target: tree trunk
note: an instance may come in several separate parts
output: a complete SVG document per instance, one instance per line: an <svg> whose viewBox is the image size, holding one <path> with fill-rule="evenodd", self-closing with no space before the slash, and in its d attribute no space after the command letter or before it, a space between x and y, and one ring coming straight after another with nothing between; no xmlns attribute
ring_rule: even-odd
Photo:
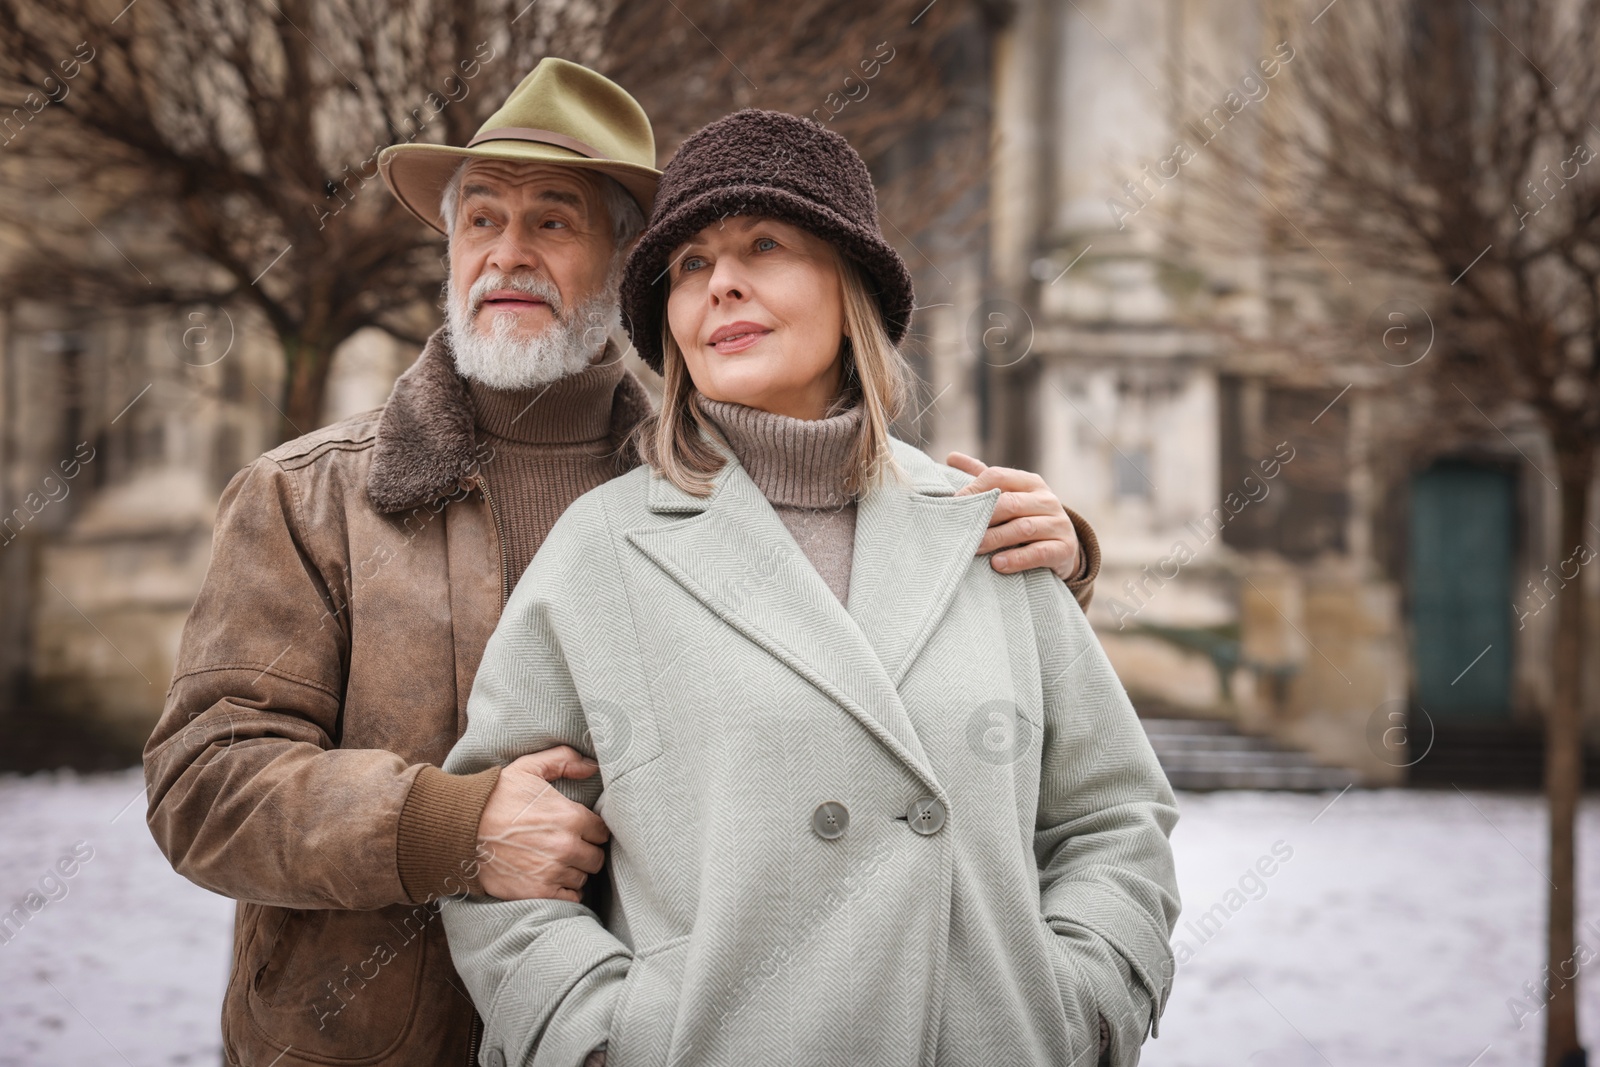
<svg viewBox="0 0 1600 1067"><path fill-rule="evenodd" d="M1554 649L1554 699L1547 718L1545 744L1545 789L1549 810L1550 848L1546 976L1551 994L1546 1010L1545 1067L1572 1067L1586 1063L1577 1030L1577 970L1575 935L1576 860L1575 819L1582 788L1583 738L1581 707L1581 663L1585 610L1579 577L1561 592ZM1560 507L1558 556L1564 560L1586 541L1588 494L1593 472L1593 449L1585 443L1558 445Z"/></svg>
<svg viewBox="0 0 1600 1067"><path fill-rule="evenodd" d="M314 342L294 337L283 337L282 342L286 372L282 406L278 409L282 420L279 429L279 442L308 433L321 426L326 387L336 345Z"/></svg>

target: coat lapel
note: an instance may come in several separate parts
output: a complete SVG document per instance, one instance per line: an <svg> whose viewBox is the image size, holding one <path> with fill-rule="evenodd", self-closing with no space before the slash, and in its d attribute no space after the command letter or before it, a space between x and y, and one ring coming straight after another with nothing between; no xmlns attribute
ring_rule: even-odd
<svg viewBox="0 0 1600 1067"><path fill-rule="evenodd" d="M918 449L895 440L895 457L906 477L906 485L883 484L866 494L858 505L848 611L871 642L892 683L898 686L918 653L938 625L961 580L970 567L999 495L998 490L967 497L953 497L954 488L942 469Z"/></svg>
<svg viewBox="0 0 1600 1067"><path fill-rule="evenodd" d="M948 481L929 479L933 463L922 456L906 485L887 484L868 493L859 504L848 613L831 592L742 467L730 455L709 498L693 497L653 473L649 501L652 512L681 515L683 520L627 533L627 539L713 612L842 706L919 777L931 793L949 802L933 773L896 686L916 653L932 631L969 563L998 493L954 500Z"/></svg>

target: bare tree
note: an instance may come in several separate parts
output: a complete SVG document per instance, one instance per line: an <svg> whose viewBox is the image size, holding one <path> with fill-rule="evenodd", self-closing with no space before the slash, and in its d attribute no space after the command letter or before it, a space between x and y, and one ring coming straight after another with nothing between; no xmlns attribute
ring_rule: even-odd
<svg viewBox="0 0 1600 1067"><path fill-rule="evenodd" d="M759 107L810 116L844 134L867 159L879 159L916 124L945 114L953 94L945 64L949 33L974 17L999 18L995 2L892 0L868 6L846 0L795 0L778 8L712 0L687 0L667 6L653 0L620 0L607 19L602 64L648 104L663 161L686 135L709 121L738 108Z"/></svg>
<svg viewBox="0 0 1600 1067"><path fill-rule="evenodd" d="M1600 68L1600 4L1583 0L1344 0L1309 21L1280 22L1276 36L1294 44L1293 76L1278 82L1286 95L1256 141L1217 149L1228 176L1265 224L1269 244L1281 257L1327 259L1424 299L1440 337L1428 359L1412 370L1411 392L1432 406L1414 413L1430 434L1456 437L1464 414L1490 432L1485 420L1517 409L1534 415L1555 458L1560 544L1568 552L1591 532L1589 494L1600 436L1600 164ZM1581 653L1586 643L1582 598L1561 597L1553 656L1554 696L1546 718L1545 789L1551 814L1545 1067L1566 1067L1582 1061L1576 1015L1575 866L1574 821L1582 784Z"/></svg>
<svg viewBox="0 0 1600 1067"><path fill-rule="evenodd" d="M567 8L545 4L521 16L513 0L422 0L397 6L378 0L135 3L57 0L49 4L7 0L0 4L0 76L11 224L28 246L5 281L16 294L125 306L247 303L259 309L282 343L285 369L283 434L317 426L333 351L349 335L370 325L416 341L427 330L414 311L435 295L441 276L437 244L377 185L376 153L387 144L411 140L464 141L540 53L558 39L566 51L583 42L583 19ZM112 234L138 233L137 245L125 251Z"/></svg>
<svg viewBox="0 0 1600 1067"><path fill-rule="evenodd" d="M276 334L284 352L283 437L317 426L334 350L351 334L370 325L419 343L438 320L437 293L444 273L438 240L377 186L376 154L387 144L416 140L463 144L540 57L552 53L600 66L639 97L662 130L663 159L692 128L737 106L756 104L812 115L843 130L867 152L882 151L908 123L938 115L948 95L938 70L940 41L972 9L954 0L931 6L897 0L869 11L839 0L799 0L784 7L781 26L770 9L751 3L638 0L414 0L398 5L382 0L193 0L124 4L125 0L0 0L0 182L7 190L0 218L24 246L0 281L12 294L98 306L179 308L199 303L253 305Z"/></svg>

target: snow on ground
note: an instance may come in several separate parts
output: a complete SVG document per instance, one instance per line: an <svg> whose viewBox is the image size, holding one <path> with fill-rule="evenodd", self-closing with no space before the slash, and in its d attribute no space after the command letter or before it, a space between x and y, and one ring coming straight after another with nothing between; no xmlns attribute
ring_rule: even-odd
<svg viewBox="0 0 1600 1067"><path fill-rule="evenodd" d="M1176 953L1185 942L1194 953L1178 970L1158 1038L1148 1043L1143 1061L1149 1067L1496 1067L1539 1063L1543 1015L1527 1015L1520 1030L1506 1001L1543 982L1546 830L1541 799L1533 795L1386 790L1313 795L1258 793L1185 794L1173 838L1184 908L1172 941ZM1580 915L1600 926L1600 803L1590 799L1582 810L1579 832ZM1600 966L1581 989L1580 1035L1600 1047ZM1293 854L1258 883L1246 874L1279 843ZM1590 933L1587 943L1600 952L1600 933Z"/></svg>
<svg viewBox="0 0 1600 1067"><path fill-rule="evenodd" d="M142 774L130 772L88 776L70 774L0 777L0 918L21 902L29 917L19 930L14 919L0 930L0 1065L33 1067L215 1065L221 1062L218 1020L231 943L232 902L201 889L172 872L145 827ZM30 892L46 903L34 914L25 905ZM57 865L64 857L73 876L64 879ZM89 854L74 870L72 859Z"/></svg>
<svg viewBox="0 0 1600 1067"><path fill-rule="evenodd" d="M1158 1039L1147 1044L1143 1062L1150 1067L1487 1067L1535 1064L1543 1018L1532 1014L1520 1031L1506 1002L1542 980L1545 826L1537 796L1450 792L1383 791L1312 795L1258 793L1184 794L1174 840L1185 910L1173 939L1183 959ZM189 884L171 871L144 829L141 778L130 771L116 775L0 777L0 906L49 900L18 929L0 926L0 1065L214 1065L221 1060L216 1021L228 964L232 903ZM1581 914L1597 921L1588 943L1600 951L1600 801L1587 803L1581 824ZM1600 981L1598 976L1582 992L1581 1032L1600 1047Z"/></svg>

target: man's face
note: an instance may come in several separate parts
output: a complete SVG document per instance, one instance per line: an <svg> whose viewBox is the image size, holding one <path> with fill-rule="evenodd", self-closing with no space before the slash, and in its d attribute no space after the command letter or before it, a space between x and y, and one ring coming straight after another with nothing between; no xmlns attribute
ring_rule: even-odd
<svg viewBox="0 0 1600 1067"><path fill-rule="evenodd" d="M463 172L450 244L449 320L460 372L498 388L515 388L551 380L580 370L603 349L606 334L616 321L614 231L596 178L580 169L474 159Z"/></svg>

